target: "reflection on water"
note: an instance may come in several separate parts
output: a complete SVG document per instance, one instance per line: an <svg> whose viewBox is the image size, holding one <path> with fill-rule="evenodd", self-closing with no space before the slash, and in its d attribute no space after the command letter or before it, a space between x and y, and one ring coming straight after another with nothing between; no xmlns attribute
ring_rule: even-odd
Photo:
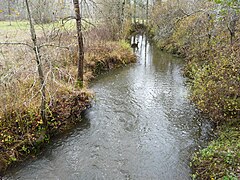
<svg viewBox="0 0 240 180"><path fill-rule="evenodd" d="M184 84L184 79L181 74L181 69L183 66L183 61L160 51L148 43L145 37L138 36L139 47L135 50L139 58L138 63L129 67L117 70L102 76L93 84L92 88L96 93L96 101L91 109L85 112L85 119L80 127L64 137L56 141L48 147L48 150L36 160L11 171L6 179L98 179L190 179L190 174L189 159L194 149L206 141L211 126L204 119L200 117L197 111L191 103L187 100L188 91Z"/></svg>

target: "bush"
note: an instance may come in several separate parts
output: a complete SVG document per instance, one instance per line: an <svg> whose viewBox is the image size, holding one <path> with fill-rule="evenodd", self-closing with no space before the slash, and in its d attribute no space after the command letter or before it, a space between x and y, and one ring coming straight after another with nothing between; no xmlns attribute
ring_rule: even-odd
<svg viewBox="0 0 240 180"><path fill-rule="evenodd" d="M226 124L218 130L218 134L219 138L211 142L208 147L205 148L194 154L193 160L192 164L195 171L194 176L193 174L193 179L217 179L236 180L239 178L240 156L240 140L239 138L240 134L240 130L238 126L238 121L234 121Z"/></svg>
<svg viewBox="0 0 240 180"><path fill-rule="evenodd" d="M193 77L192 86L192 99L198 106L201 110L209 114L213 119L220 120L232 119L239 118L240 114L240 75L240 58L236 50L229 47L225 47L220 50L218 48L208 54L210 60L201 65L197 62L193 63L192 61L189 65L191 70L189 74Z"/></svg>

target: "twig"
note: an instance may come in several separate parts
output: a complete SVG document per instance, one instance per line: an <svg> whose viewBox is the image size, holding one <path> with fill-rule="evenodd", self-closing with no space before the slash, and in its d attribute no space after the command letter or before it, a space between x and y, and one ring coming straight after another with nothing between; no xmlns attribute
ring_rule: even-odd
<svg viewBox="0 0 240 180"><path fill-rule="evenodd" d="M73 16L69 16L62 19L62 25L63 25L69 21L73 19L77 19ZM81 18L81 20L93 26L94 27L96 27L94 24L89 21L85 20L87 19ZM65 21L65 22L64 23L64 21Z"/></svg>
<svg viewBox="0 0 240 180"><path fill-rule="evenodd" d="M67 46L61 46L53 44L43 44L39 46L39 48L46 47L53 47L66 49L70 50L71 49Z"/></svg>
<svg viewBox="0 0 240 180"><path fill-rule="evenodd" d="M34 47L26 43L18 42L0 42L0 45L22 45L27 46L31 48L32 48Z"/></svg>

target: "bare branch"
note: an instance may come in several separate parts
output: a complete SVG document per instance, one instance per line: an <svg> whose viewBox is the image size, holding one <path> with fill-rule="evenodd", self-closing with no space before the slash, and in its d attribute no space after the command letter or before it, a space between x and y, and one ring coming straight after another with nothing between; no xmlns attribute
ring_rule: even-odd
<svg viewBox="0 0 240 180"><path fill-rule="evenodd" d="M77 19L73 16L69 16L64 18L60 21L62 21L62 25L63 25L69 21L73 19ZM65 21L65 22L64 23L64 21Z"/></svg>
<svg viewBox="0 0 240 180"><path fill-rule="evenodd" d="M71 49L67 46L61 46L53 44L43 44L39 46L39 48L46 47L52 47L61 48L69 50Z"/></svg>
<svg viewBox="0 0 240 180"><path fill-rule="evenodd" d="M82 18L82 22L83 21L93 26L94 27L96 27L94 24L89 21L86 20Z"/></svg>
<svg viewBox="0 0 240 180"><path fill-rule="evenodd" d="M34 47L26 43L20 42L0 42L0 45L22 45L27 46L31 48L32 48Z"/></svg>
<svg viewBox="0 0 240 180"><path fill-rule="evenodd" d="M69 16L62 19L62 25L63 25L69 21L73 19L75 19L77 18L73 16ZM94 24L89 21L85 20L87 19L81 18L81 20L93 26L94 27L96 27ZM65 21L65 22L64 23L64 21Z"/></svg>

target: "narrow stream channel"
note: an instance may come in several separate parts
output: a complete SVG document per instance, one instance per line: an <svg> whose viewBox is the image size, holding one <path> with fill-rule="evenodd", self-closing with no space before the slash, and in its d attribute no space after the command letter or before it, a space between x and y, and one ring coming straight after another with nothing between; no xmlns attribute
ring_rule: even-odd
<svg viewBox="0 0 240 180"><path fill-rule="evenodd" d="M28 180L37 179L46 180L51 179L68 180L90 180L95 179L100 180L111 179L123 180L127 179L142 180L158 179L169 180L179 180L190 179L191 169L189 165L189 161L194 149L204 144L209 136L211 127L207 120L201 116L187 98L189 92L184 84L185 80L181 74L181 70L185 64L183 60L162 52L152 45L148 43L145 37L139 36L139 48L136 52L139 58L137 63L128 67L121 68L101 76L97 81L92 84L92 88L96 93L96 101L91 109L87 110L84 120L79 127L66 135L56 140L49 145L44 153L37 158L12 169L4 179L15 179Z"/></svg>

